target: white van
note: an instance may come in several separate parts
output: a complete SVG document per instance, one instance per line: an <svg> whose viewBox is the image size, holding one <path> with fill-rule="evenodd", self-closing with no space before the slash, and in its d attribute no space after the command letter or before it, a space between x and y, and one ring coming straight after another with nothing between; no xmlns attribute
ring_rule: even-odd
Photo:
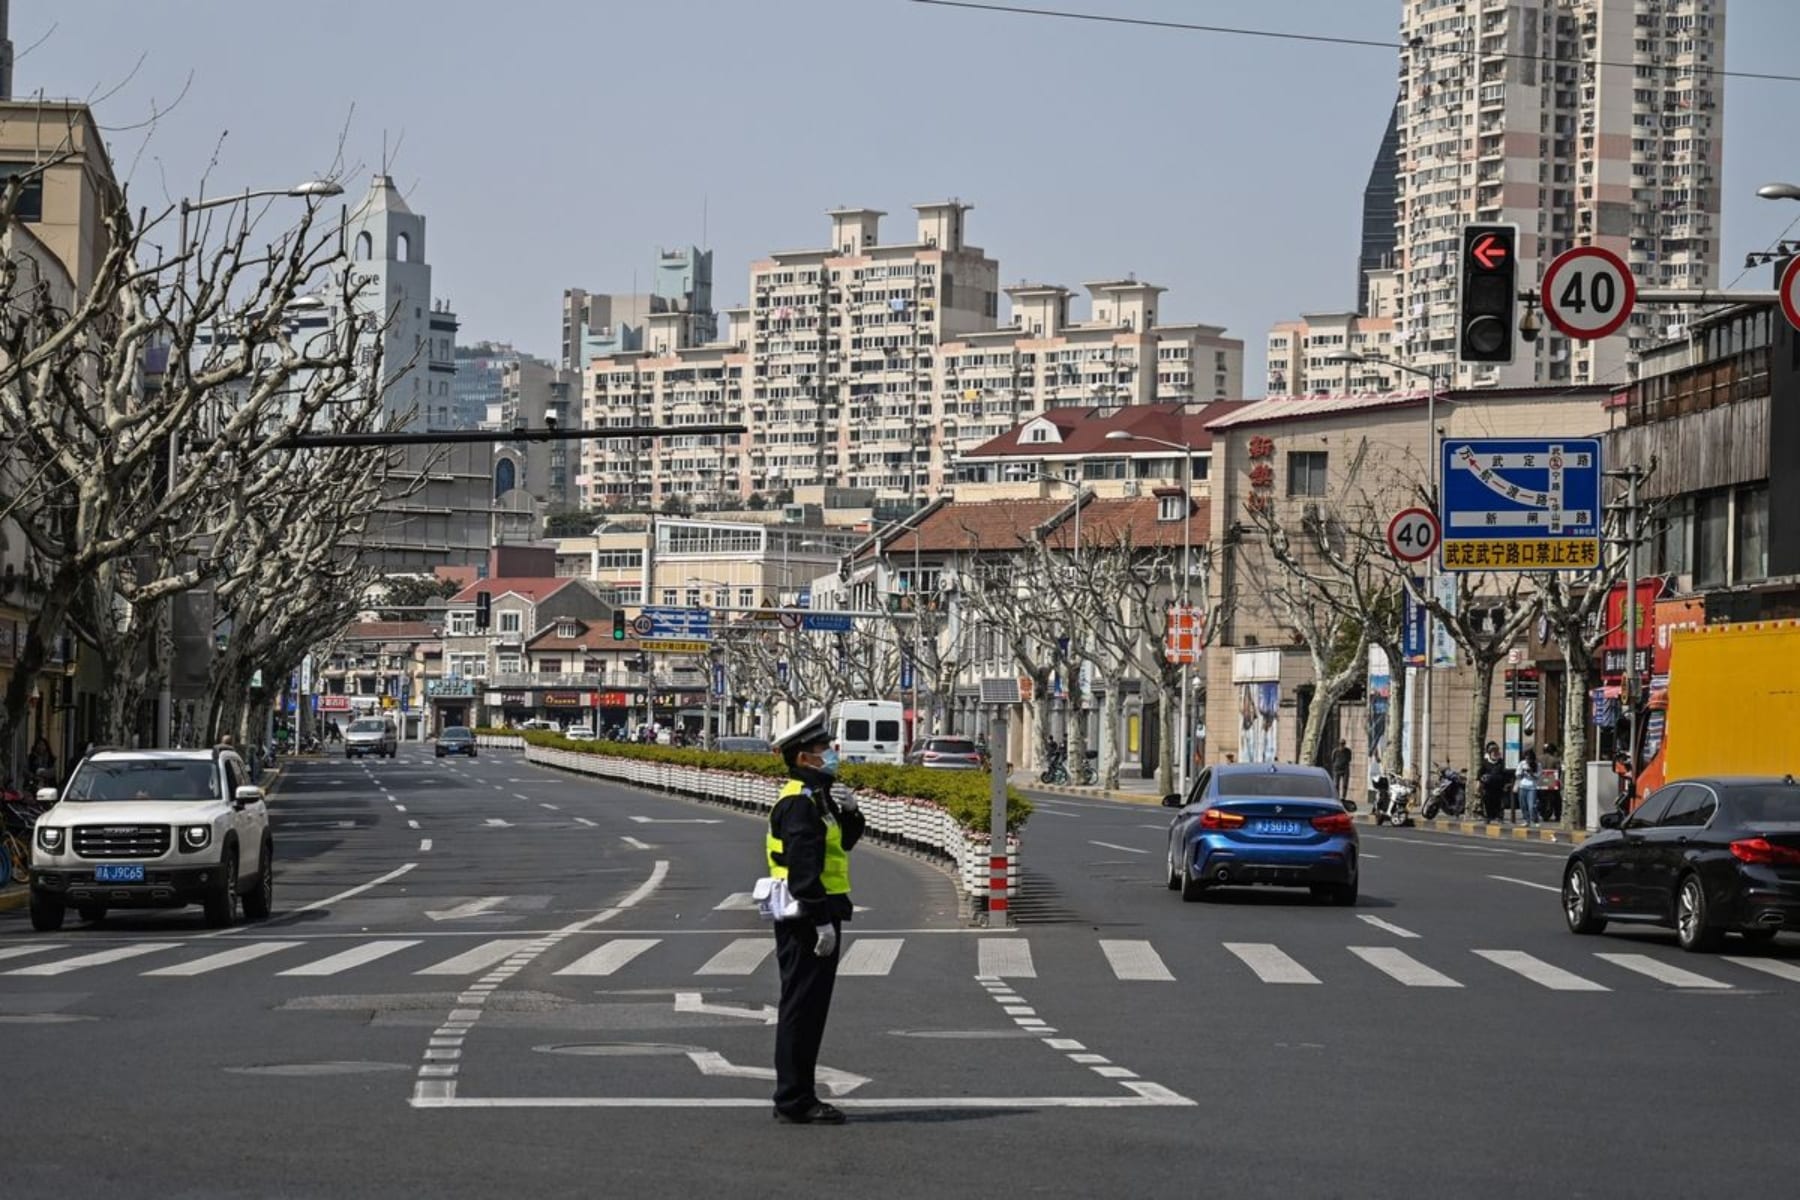
<svg viewBox="0 0 1800 1200"><path fill-rule="evenodd" d="M900 701L868 700L845 700L836 705L832 713L831 726L834 743L843 761L901 765L904 761L904 707Z"/></svg>

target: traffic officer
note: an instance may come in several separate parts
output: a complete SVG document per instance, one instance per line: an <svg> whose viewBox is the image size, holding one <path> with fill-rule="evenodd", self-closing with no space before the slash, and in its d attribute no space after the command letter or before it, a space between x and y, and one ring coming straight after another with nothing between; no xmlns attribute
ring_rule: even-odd
<svg viewBox="0 0 1800 1200"><path fill-rule="evenodd" d="M841 925L852 917L848 854L863 834L866 823L853 794L834 787L839 765L837 753L831 746L825 711L815 710L775 739L773 745L782 754L790 777L771 812L766 845L770 877L785 880L801 914L774 922L781 987L775 1049L776 1089L773 1097L776 1118L789 1123L843 1124L844 1112L818 1098L815 1088L815 1071L838 968Z"/></svg>

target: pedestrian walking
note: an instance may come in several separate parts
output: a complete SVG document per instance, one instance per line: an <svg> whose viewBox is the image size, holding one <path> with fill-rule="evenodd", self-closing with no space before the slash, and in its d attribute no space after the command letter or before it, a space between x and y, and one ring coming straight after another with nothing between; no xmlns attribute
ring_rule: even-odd
<svg viewBox="0 0 1800 1200"><path fill-rule="evenodd" d="M1509 773L1503 762L1498 745L1491 741L1486 744L1483 761L1477 778L1482 800L1484 819L1491 824L1501 819Z"/></svg>
<svg viewBox="0 0 1800 1200"><path fill-rule="evenodd" d="M771 813L766 838L769 876L784 881L801 911L797 917L775 920L776 955L781 979L775 1050L776 1087L773 1098L776 1119L795 1124L843 1124L844 1112L818 1099L815 1072L838 969L841 926L852 918L848 854L864 833L865 821L852 792L833 793L839 766L837 751L831 748L825 710L818 709L774 739L774 748L782 754L790 778Z"/></svg>
<svg viewBox="0 0 1800 1200"><path fill-rule="evenodd" d="M1346 740L1340 740L1330 757L1330 771L1336 787L1338 799L1342 802L1347 799L1347 791L1351 768L1352 754Z"/></svg>
<svg viewBox="0 0 1800 1200"><path fill-rule="evenodd" d="M1523 752L1517 769L1515 787L1521 815L1528 827L1535 827L1538 822L1538 801L1539 765L1534 751L1528 748Z"/></svg>
<svg viewBox="0 0 1800 1200"><path fill-rule="evenodd" d="M1562 815L1563 790L1562 761L1557 748L1553 743L1545 746L1539 760L1538 781L1538 795L1541 820L1553 824L1560 823Z"/></svg>
<svg viewBox="0 0 1800 1200"><path fill-rule="evenodd" d="M36 739L27 755L26 763L29 779L34 782L47 786L55 785L56 779L56 758L46 738L41 736Z"/></svg>

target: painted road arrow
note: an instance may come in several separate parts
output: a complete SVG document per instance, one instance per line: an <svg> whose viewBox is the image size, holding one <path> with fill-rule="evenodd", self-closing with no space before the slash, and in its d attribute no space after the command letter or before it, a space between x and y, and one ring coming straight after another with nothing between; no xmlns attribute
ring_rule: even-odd
<svg viewBox="0 0 1800 1200"><path fill-rule="evenodd" d="M1484 268L1491 269L1505 259L1507 252L1504 245L1495 245L1499 241L1494 234L1485 234L1477 241L1471 250L1471 254Z"/></svg>
<svg viewBox="0 0 1800 1200"><path fill-rule="evenodd" d="M775 1080L776 1074L773 1068L737 1065L730 1062L720 1053L711 1051L689 1051L687 1056L703 1075L768 1080ZM814 1069L816 1083L824 1087L834 1096L844 1096L870 1081L867 1077L817 1064Z"/></svg>
<svg viewBox="0 0 1800 1200"><path fill-rule="evenodd" d="M504 896L491 896L477 898L444 910L428 910L425 915L434 921L453 920L484 915L505 902L510 897Z"/></svg>
<svg viewBox="0 0 1800 1200"><path fill-rule="evenodd" d="M752 1008L729 1005L706 1003L699 992L676 992L674 996L674 1011L682 1013L727 1016L759 1021L767 1025L774 1025L778 1018L777 1008L768 1005Z"/></svg>

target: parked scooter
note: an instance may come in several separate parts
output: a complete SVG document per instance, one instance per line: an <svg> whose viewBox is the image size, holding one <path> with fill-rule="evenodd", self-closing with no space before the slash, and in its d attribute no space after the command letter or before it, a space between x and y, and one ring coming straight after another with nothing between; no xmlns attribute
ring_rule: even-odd
<svg viewBox="0 0 1800 1200"><path fill-rule="evenodd" d="M1423 819L1431 820L1441 813L1453 816L1460 816L1465 812L1467 791L1463 776L1452 767L1447 765L1440 769L1438 781L1423 807Z"/></svg>
<svg viewBox="0 0 1800 1200"><path fill-rule="evenodd" d="M1377 825L1391 825L1397 828L1411 827L1415 822L1408 810L1408 804L1414 792L1414 785L1406 779L1391 779L1383 774L1376 777L1373 783L1377 795L1373 810Z"/></svg>

